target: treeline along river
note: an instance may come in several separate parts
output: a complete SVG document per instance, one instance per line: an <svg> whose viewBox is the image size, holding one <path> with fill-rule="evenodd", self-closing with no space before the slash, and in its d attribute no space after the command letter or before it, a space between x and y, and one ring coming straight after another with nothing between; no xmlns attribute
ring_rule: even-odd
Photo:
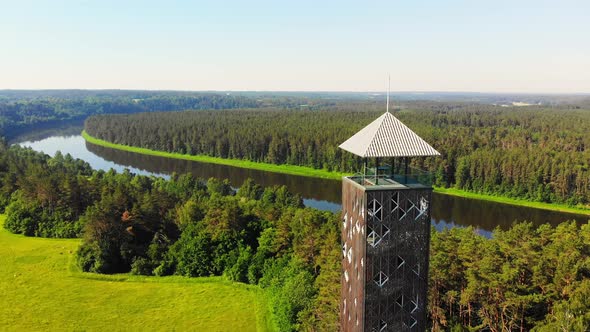
<svg viewBox="0 0 590 332"><path fill-rule="evenodd" d="M68 153L77 158L83 159L96 169L108 170L112 168L120 172L127 168L134 173L167 177L174 172L179 173L189 172L198 177L207 178L229 179L233 185L241 185L246 178L251 178L263 186L284 185L291 191L300 194L304 199L305 205L335 212L340 209L341 193L341 181L289 175L213 164L144 155L97 146L86 142L80 135L69 135L75 128L81 131L81 127L67 129L66 135L51 131L47 137L36 136L33 140L16 140L20 145L27 146L53 156L58 149L64 154ZM507 228L515 221L530 221L537 225L548 223L554 225L567 220L575 220L581 223L588 221L588 216L557 212L509 205L445 195L435 194L432 209L432 223L439 230L446 227L465 226L473 226L479 233L488 236L495 227Z"/></svg>
<svg viewBox="0 0 590 332"><path fill-rule="evenodd" d="M1 206L6 207L4 229L31 236L68 237L85 235L75 257L81 271L104 273L128 272L142 275L221 276L262 288L273 314L270 320L282 331L300 330L337 331L341 250L338 214L302 208L302 196L306 205L329 211L339 211L340 183L215 165L142 156L88 145L78 134L82 128L47 128L58 120L79 120L93 114L128 113L158 110L263 107L263 103L217 96L207 98L189 93L96 92L57 91L37 100L48 92L0 93L0 132L7 139L54 156L58 149L88 163L59 156L50 159L40 153L0 144ZM527 330L550 331L587 331L590 324L590 276L588 266L590 247L590 224L579 227L573 222L533 227L542 223L554 224L574 218L583 223L587 217L436 195L432 211L434 226L455 228L431 234L431 244L428 311L433 330L462 330L519 331ZM436 172L436 185L547 202L587 205L590 201L589 148L590 115L588 106L565 105L557 107L532 106L522 110L464 103L459 105L426 102L413 104L414 111L399 111L400 118L429 142L436 142L444 157L412 161L416 166ZM382 103L376 103L361 122L356 105L322 104L345 113L315 112L326 108L311 106L308 112L289 112L310 103L287 99L267 106L280 106L281 110L265 110L266 118L253 111L239 113L243 125L233 121L238 113L202 111L193 113L133 117L109 116L85 128L90 135L112 142L181 153L200 154L345 171L358 170L358 162L337 150L337 144L382 112ZM189 176L171 176L172 172L193 174L202 178L229 178L234 186L242 186L234 196L229 183L213 179L206 184ZM496 228L490 240L458 226L472 225L487 237L496 225L506 229L515 220L530 220L503 231ZM185 128L189 118L215 120L226 113L224 127L212 126L220 121L191 121L205 132ZM113 168L156 177L136 176L91 170L90 166L103 170ZM286 186L261 188L244 178L253 178L262 185L282 184ZM21 129L29 132L25 138L14 139ZM291 122L283 121L282 129L277 122L289 113ZM307 115L317 117L310 127ZM174 126L167 126L164 119L173 120ZM241 147L251 154L240 155Z"/></svg>
<svg viewBox="0 0 590 332"><path fill-rule="evenodd" d="M438 158L411 158L411 165L434 173L434 184L440 187L451 187L478 193L549 203L586 206L590 201L590 136L590 111L577 109L536 107L524 109L498 107L491 105L456 105L429 103L408 105L394 114L442 154ZM259 162L305 166L317 169L353 173L362 168L361 159L338 148L341 143L381 114L383 109L374 105L342 105L314 110L287 111L283 109L164 112L93 116L86 119L85 130L91 136L113 143L160 151L192 155L202 155Z"/></svg>

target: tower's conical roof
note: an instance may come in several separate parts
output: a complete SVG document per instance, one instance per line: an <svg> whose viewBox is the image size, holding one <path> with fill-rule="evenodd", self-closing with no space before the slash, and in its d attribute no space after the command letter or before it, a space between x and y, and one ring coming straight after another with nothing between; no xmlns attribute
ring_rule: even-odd
<svg viewBox="0 0 590 332"><path fill-rule="evenodd" d="M389 112L387 112L362 129L339 146L342 149L364 158L369 157L405 157L428 156L437 156L441 154L431 146Z"/></svg>

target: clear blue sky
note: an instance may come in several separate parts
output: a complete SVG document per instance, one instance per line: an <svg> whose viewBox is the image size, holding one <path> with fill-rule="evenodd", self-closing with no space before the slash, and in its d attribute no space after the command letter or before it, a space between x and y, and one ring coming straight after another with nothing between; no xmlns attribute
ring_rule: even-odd
<svg viewBox="0 0 590 332"><path fill-rule="evenodd" d="M0 89L84 88L222 90L382 91L386 89L387 73L391 74L392 91L590 92L590 1L540 0L485 1L481 0L451 1L321 1L256 1L55 1L0 0Z"/></svg>

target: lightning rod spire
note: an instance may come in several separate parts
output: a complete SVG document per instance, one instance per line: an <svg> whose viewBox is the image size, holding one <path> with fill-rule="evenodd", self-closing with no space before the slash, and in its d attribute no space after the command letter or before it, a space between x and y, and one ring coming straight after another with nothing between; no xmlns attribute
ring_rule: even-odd
<svg viewBox="0 0 590 332"><path fill-rule="evenodd" d="M390 76L388 73L388 87L387 94L386 109L388 113L389 111L389 102L390 86Z"/></svg>

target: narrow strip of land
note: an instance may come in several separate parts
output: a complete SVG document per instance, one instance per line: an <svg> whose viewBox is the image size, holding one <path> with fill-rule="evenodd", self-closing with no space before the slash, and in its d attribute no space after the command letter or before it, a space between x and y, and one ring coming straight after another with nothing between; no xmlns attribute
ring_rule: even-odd
<svg viewBox="0 0 590 332"><path fill-rule="evenodd" d="M265 171L293 175L319 178L330 179L341 179L346 173L334 172L302 166L290 165L278 165L267 163L256 162L238 159L230 159L200 155L192 155L167 152L113 143L89 135L86 131L82 131L82 135L85 140L93 144L105 147L147 155L185 160L231 166L235 167Z"/></svg>
<svg viewBox="0 0 590 332"><path fill-rule="evenodd" d="M141 154L169 158L224 165L242 168L293 175L338 180L349 174L339 172L335 172L303 166L289 165L280 165L236 159L230 159L200 155L192 155L167 152L113 143L92 136L85 131L82 131L82 136L87 142L104 147ZM435 187L434 190L437 193L456 196L471 199L476 199L505 204L569 213L576 214L581 214L590 216L590 209L582 207L574 207L561 204L530 201L499 196L475 193L454 188L449 188Z"/></svg>
<svg viewBox="0 0 590 332"><path fill-rule="evenodd" d="M582 207L574 207L562 204L552 203L547 203L523 200L500 196L496 196L476 193L471 192L454 188L435 187L434 192L442 194L456 196L471 199L483 200L493 202L518 206L547 210L576 214L586 215L590 217L590 210Z"/></svg>

